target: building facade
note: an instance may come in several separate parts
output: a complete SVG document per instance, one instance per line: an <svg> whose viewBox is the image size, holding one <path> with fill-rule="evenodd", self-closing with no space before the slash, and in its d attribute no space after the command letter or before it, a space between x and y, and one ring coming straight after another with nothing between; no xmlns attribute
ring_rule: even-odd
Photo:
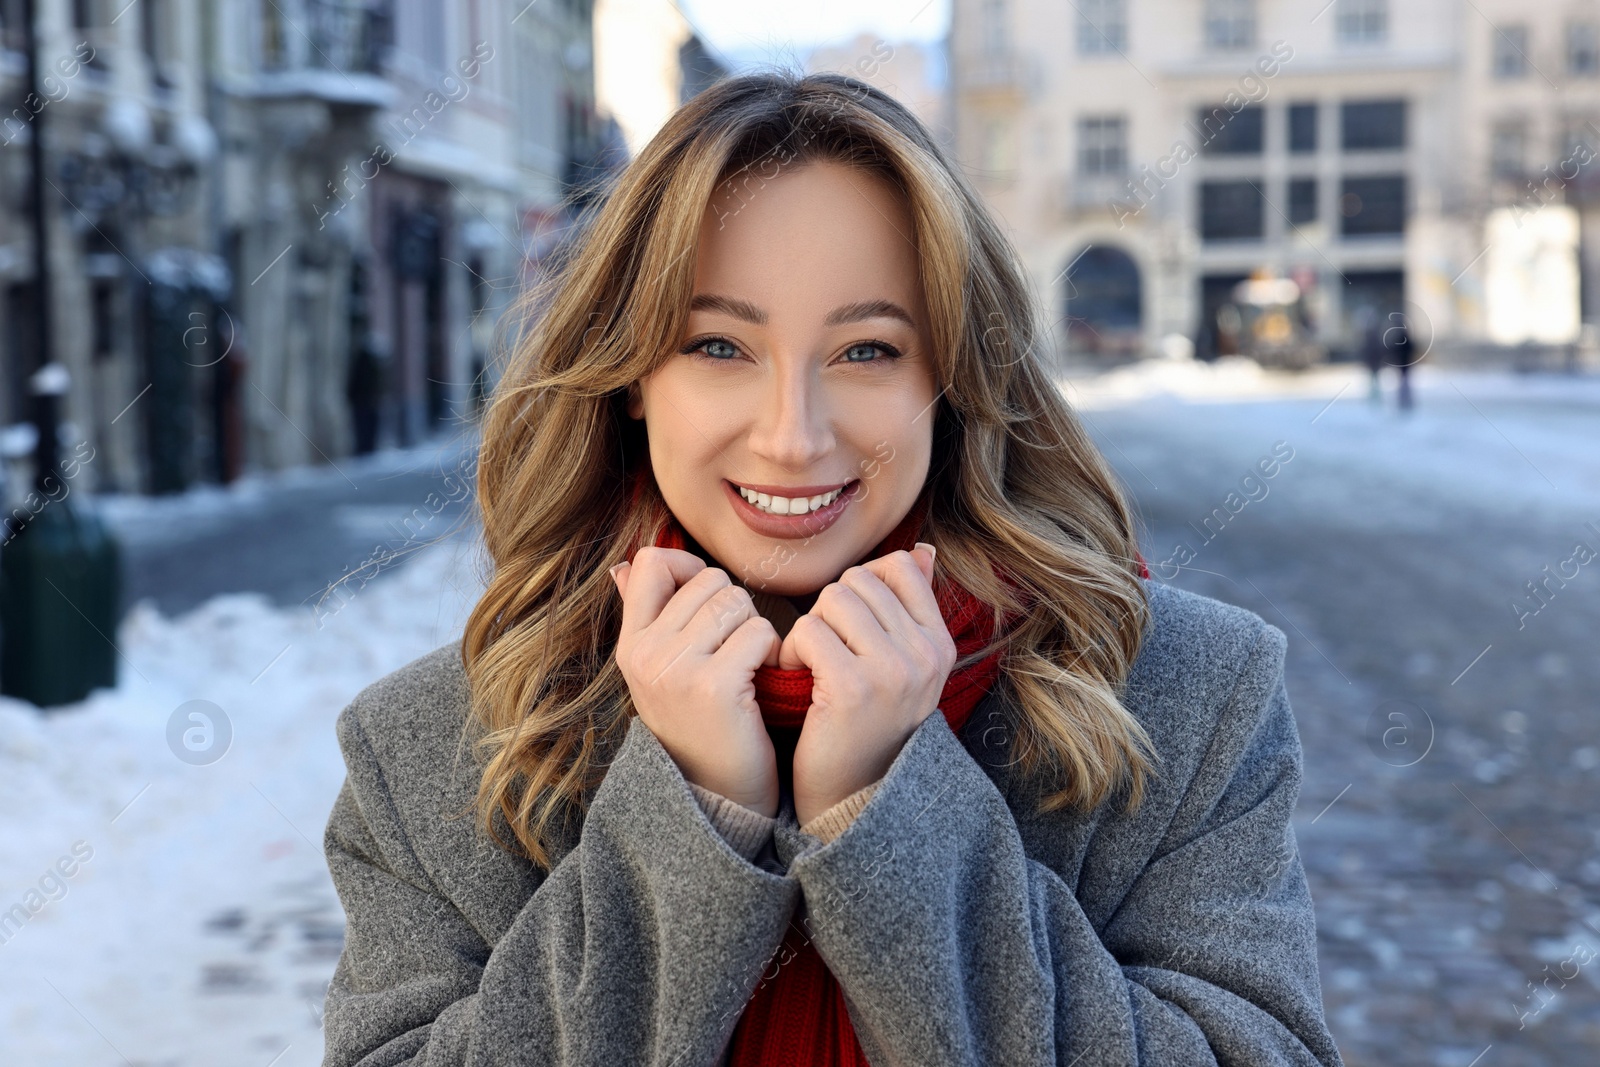
<svg viewBox="0 0 1600 1067"><path fill-rule="evenodd" d="M1218 316L1241 280L1265 275L1296 282L1308 329L1332 352L1354 353L1370 323L1403 322L1430 348L1573 340L1582 321L1600 320L1590 162L1600 155L1599 9L1581 2L1534 5L1464 0L1090 0L1064 6L1033 0L956 0L949 44L957 152L1017 240L1054 328L1058 355L1170 352L1174 335L1190 340L1201 357L1228 352L1230 339ZM1528 314L1530 293L1545 302Z"/></svg>
<svg viewBox="0 0 1600 1067"><path fill-rule="evenodd" d="M245 392L253 454L265 467L307 463L390 445L406 445L446 432L472 416L492 377L493 323L513 298L530 253L529 219L565 219L572 186L595 149L591 11L587 0L528 5L475 0L446 4L430 0L266 0L226 5L218 27L218 87L237 151L226 158L225 243L235 264L253 380Z"/></svg>
<svg viewBox="0 0 1600 1067"><path fill-rule="evenodd" d="M31 474L30 380L39 358L28 140L44 126L54 354L71 379L62 403L63 447L93 449L81 487L97 491L173 492L200 482L226 482L246 470L331 462L345 455L447 433L472 416L494 377L495 323L584 202L586 183L607 165L606 127L594 103L592 0L529 4L477 0L36 0L42 98L27 98L20 2L0 0L0 91L16 106L0 119L0 441L8 494L26 490Z"/></svg>
<svg viewBox="0 0 1600 1067"><path fill-rule="evenodd" d="M204 361L200 334L187 332L230 281L212 246L207 207L218 140L207 118L200 0L162 0L118 19L118 5L94 0L38 0L35 25L41 95L28 93L22 3L0 4L0 93L9 104L0 124L0 179L6 190L0 206L0 330L6 372L0 376L0 454L4 455L8 493L28 488L33 441L30 380L40 364L41 317L49 315L54 362L66 370L69 383L62 412L62 448L92 457L79 475L80 487L108 489L176 484L191 474L201 426L190 364ZM50 307L39 301L32 226L36 208L44 213L50 276ZM33 203L30 143L42 128L46 163L41 204Z"/></svg>

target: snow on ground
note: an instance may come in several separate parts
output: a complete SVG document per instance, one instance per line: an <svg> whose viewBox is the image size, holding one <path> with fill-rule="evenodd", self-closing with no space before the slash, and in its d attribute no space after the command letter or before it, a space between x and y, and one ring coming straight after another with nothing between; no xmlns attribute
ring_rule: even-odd
<svg viewBox="0 0 1600 1067"><path fill-rule="evenodd" d="M1418 406L1408 413L1397 410L1395 371L1384 370L1382 404L1369 402L1367 368L1350 364L1325 365L1304 373L1264 370L1248 359L1224 358L1213 364L1191 361L1148 361L1102 374L1062 380L1064 393L1092 429L1099 411L1135 408L1151 432L1146 436L1096 434L1104 447L1133 467L1128 486L1136 493L1148 487L1139 462L1157 448L1171 448L1183 425L1203 435L1208 453L1238 456L1240 476L1277 441L1285 441L1297 454L1289 469L1321 468L1309 506L1379 523L1396 522L1396 512L1373 494L1374 486L1440 507L1407 509L1411 515L1445 514L1447 503L1492 500L1509 512L1570 516L1576 506L1600 522L1600 466L1593 461L1600 438L1600 375L1523 374L1418 366L1411 373ZM1364 471L1368 477L1333 477L1334 472ZM1225 418L1207 413L1225 407Z"/></svg>
<svg viewBox="0 0 1600 1067"><path fill-rule="evenodd" d="M332 723L362 686L458 636L479 588L477 549L457 540L424 549L406 564L355 591L320 625L309 609L275 608L255 593L219 596L177 620L138 605L118 629L120 685L44 715L28 704L0 698L0 1063L20 1067L46 1064L296 1067L320 1063L322 993L341 944L343 922L321 852L321 832L344 773ZM221 759L192 766L168 746L169 720L180 705L197 700L214 704L233 735ZM200 759L223 750L215 728L208 748L202 731L190 736ZM19 928L3 919L15 903L35 912ZM202 719L180 724L203 731Z"/></svg>
<svg viewBox="0 0 1600 1067"><path fill-rule="evenodd" d="M1213 361L1155 359L1145 360L1098 372L1084 369L1068 373L1063 380L1074 405L1090 409L1108 407L1158 397L1180 398L1194 403L1269 400L1293 397L1332 399L1344 389L1340 399L1364 398L1370 373L1364 365L1346 362L1324 364L1299 372L1264 368L1250 359L1230 355ZM1600 407L1600 374L1519 373L1511 371L1460 368L1424 363L1412 368L1413 383L1424 393L1457 390L1474 399L1486 397L1558 400ZM1392 403L1396 377L1394 369L1383 370L1383 383Z"/></svg>

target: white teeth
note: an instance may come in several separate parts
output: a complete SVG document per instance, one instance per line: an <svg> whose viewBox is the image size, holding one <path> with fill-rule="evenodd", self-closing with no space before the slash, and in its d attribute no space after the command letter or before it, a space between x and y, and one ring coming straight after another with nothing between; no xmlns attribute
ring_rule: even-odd
<svg viewBox="0 0 1600 1067"><path fill-rule="evenodd" d="M845 487L807 498L794 498L778 497L756 492L742 487L738 487L741 496L762 510L777 515L802 515L827 506L834 502Z"/></svg>

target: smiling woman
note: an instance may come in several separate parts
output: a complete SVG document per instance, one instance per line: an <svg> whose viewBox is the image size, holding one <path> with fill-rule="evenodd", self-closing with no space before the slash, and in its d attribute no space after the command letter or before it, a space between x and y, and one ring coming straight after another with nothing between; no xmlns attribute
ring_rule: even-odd
<svg viewBox="0 0 1600 1067"><path fill-rule="evenodd" d="M329 821L326 852L349 922L324 1021L328 1064L1092 1064L1341 1063L1323 1019L1312 908L1291 825L1302 756L1283 681L1284 634L1249 612L1147 581L1124 492L1043 367L1037 310L1014 252L958 169L911 114L884 93L845 76L769 73L723 80L684 105L607 190L549 282L527 296L531 327L506 366L485 417L478 481L491 577L463 638L369 687L338 719L348 776Z"/></svg>

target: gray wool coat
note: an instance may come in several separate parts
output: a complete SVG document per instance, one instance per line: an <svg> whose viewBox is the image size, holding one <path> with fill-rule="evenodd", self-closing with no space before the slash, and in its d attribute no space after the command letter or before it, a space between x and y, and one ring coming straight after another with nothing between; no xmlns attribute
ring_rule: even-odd
<svg viewBox="0 0 1600 1067"><path fill-rule="evenodd" d="M780 944L791 921L815 946L843 988L853 1026L873 1067L956 1065L1343 1065L1323 1015L1313 907L1291 822L1302 777L1302 747L1283 681L1285 634L1248 611L1150 581L1152 617L1124 697L1165 761L1138 812L1124 815L1121 795L1089 812L1034 812L1035 787L1012 772L1009 687L997 683L956 736L941 713L930 714L909 739L865 807L842 834L826 843L798 829L788 798L761 852L732 848L643 720L633 718L584 817L560 842L549 873L488 843L469 816L479 767L457 749L468 705L458 646L445 646L366 688L336 723L348 772L324 834L328 864L347 916L346 942L326 997L324 1065L717 1065L756 986L785 963Z"/></svg>

